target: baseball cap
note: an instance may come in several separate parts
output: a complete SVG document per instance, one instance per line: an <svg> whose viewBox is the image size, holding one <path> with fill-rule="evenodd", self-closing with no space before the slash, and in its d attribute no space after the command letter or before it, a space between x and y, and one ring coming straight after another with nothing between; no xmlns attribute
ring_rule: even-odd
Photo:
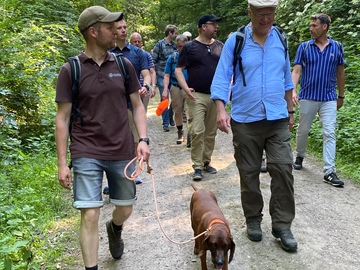
<svg viewBox="0 0 360 270"><path fill-rule="evenodd" d="M200 18L198 22L198 26L199 28L204 24L209 21L213 21L218 22L222 20L222 18L220 17L215 17L215 16L211 14L207 14L200 17Z"/></svg>
<svg viewBox="0 0 360 270"><path fill-rule="evenodd" d="M187 37L192 37L192 34L188 31L186 31L182 34L185 35Z"/></svg>
<svg viewBox="0 0 360 270"><path fill-rule="evenodd" d="M98 22L102 22L107 23L119 21L123 18L123 13L121 12L111 12L107 10L107 9L100 6L92 6L90 7L85 9L80 15L78 21L78 26L80 30L81 31L82 31L94 24Z"/></svg>
<svg viewBox="0 0 360 270"><path fill-rule="evenodd" d="M261 8L266 7L277 7L278 5L278 0L248 0L248 4L252 6Z"/></svg>

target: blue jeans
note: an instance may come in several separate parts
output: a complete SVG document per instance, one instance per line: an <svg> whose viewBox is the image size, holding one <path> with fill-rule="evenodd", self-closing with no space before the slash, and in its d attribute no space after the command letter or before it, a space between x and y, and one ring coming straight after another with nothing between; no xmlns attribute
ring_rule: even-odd
<svg viewBox="0 0 360 270"><path fill-rule="evenodd" d="M324 163L323 170L325 174L328 174L335 171L336 138L335 131L336 125L337 105L337 101L319 102L311 100L300 100L299 105L299 109L300 115L299 120L299 124L296 136L296 156L304 157L308 141L308 135L314 119L317 113L318 113L322 127L323 145L323 155Z"/></svg>
<svg viewBox="0 0 360 270"><path fill-rule="evenodd" d="M103 206L102 193L102 183L105 171L109 186L109 197L111 204L123 206L129 206L134 204L136 200L136 187L134 181L127 180L124 174L124 169L129 161L108 161L89 158L74 158L72 161L74 173L73 184L74 201L73 206L76 208L97 208ZM130 165L126 174L130 175L134 170L134 164Z"/></svg>
<svg viewBox="0 0 360 270"><path fill-rule="evenodd" d="M170 105L169 109L164 110L162 114L162 118L163 122L162 125L168 127L170 123L170 119L174 118L173 117L173 112L171 104ZM160 100L164 89L163 81L163 77L157 76L157 85L159 89L160 95ZM169 99L169 96L168 97Z"/></svg>

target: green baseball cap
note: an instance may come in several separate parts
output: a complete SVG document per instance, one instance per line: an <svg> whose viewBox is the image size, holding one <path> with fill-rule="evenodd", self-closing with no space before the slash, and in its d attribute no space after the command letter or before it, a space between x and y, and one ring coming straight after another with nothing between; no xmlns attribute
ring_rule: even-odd
<svg viewBox="0 0 360 270"><path fill-rule="evenodd" d="M78 21L78 26L80 30L81 31L82 31L86 29L92 25L98 22L102 22L107 23L119 21L123 19L123 13L121 12L111 12L106 9L106 8L99 6L92 6L90 7L85 9L80 15Z"/></svg>

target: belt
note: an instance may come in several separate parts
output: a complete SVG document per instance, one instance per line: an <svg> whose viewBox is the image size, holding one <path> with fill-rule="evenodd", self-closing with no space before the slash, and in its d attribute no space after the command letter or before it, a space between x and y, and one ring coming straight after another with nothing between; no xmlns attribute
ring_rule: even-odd
<svg viewBox="0 0 360 270"><path fill-rule="evenodd" d="M174 86L180 89L181 90L183 89L177 84L172 84L172 86Z"/></svg>

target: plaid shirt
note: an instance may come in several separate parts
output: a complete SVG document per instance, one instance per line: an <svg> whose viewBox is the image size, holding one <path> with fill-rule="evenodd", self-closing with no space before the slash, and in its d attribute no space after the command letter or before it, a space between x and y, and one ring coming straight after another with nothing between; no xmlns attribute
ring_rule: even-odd
<svg viewBox="0 0 360 270"><path fill-rule="evenodd" d="M164 77L164 72L166 64L166 62L169 56L175 51L177 51L176 45L174 42L170 43L167 43L165 39L162 39L155 44L152 55L153 60L155 65L155 69L157 76Z"/></svg>

